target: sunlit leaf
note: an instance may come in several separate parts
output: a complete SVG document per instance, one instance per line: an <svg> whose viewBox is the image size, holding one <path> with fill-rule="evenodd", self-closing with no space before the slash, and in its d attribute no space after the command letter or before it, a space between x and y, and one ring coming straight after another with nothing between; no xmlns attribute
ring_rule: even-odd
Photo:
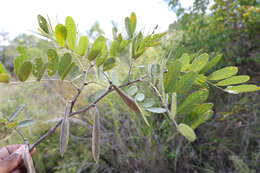
<svg viewBox="0 0 260 173"><path fill-rule="evenodd" d="M222 58L222 54L220 54L216 56L209 61L200 72L201 73L203 74L207 72L217 65Z"/></svg>
<svg viewBox="0 0 260 173"><path fill-rule="evenodd" d="M59 46L64 47L65 47L66 40L67 36L67 30L65 26L61 24L57 24L55 28L55 34L56 40Z"/></svg>
<svg viewBox="0 0 260 173"><path fill-rule="evenodd" d="M208 62L209 55L207 53L203 53L205 54L202 54L195 58L189 68L190 68L190 70L197 72L199 72Z"/></svg>
<svg viewBox="0 0 260 173"><path fill-rule="evenodd" d="M234 66L229 66L231 67L226 67L221 69L214 72L209 75L208 79L213 81L216 80L220 80L225 79L232 76L237 74L238 70L238 68Z"/></svg>
<svg viewBox="0 0 260 173"><path fill-rule="evenodd" d="M75 50L77 37L77 30L76 25L72 17L68 16L67 18L66 16L65 24L67 31L67 42L69 49L74 50Z"/></svg>
<svg viewBox="0 0 260 173"><path fill-rule="evenodd" d="M19 123L15 121L13 122L8 123L7 122L6 127L12 129L17 127Z"/></svg>
<svg viewBox="0 0 260 173"><path fill-rule="evenodd" d="M232 86L228 87L224 90L226 91L233 94L241 93L246 92L251 92L260 90L260 87L255 85L249 84L242 84L244 85Z"/></svg>
<svg viewBox="0 0 260 173"><path fill-rule="evenodd" d="M189 55L186 53L184 53L179 60L181 62L182 66L181 71L184 71L189 67L190 59Z"/></svg>
<svg viewBox="0 0 260 173"><path fill-rule="evenodd" d="M84 56L86 53L88 46L89 40L87 36L81 36L79 40L79 44L78 47L77 52L79 55Z"/></svg>
<svg viewBox="0 0 260 173"><path fill-rule="evenodd" d="M185 124L182 123L178 125L178 131L187 139L192 142L195 141L197 137L193 129L189 126Z"/></svg>
<svg viewBox="0 0 260 173"><path fill-rule="evenodd" d="M238 76L234 76L224 80L220 81L217 83L216 84L216 85L221 86L226 86L231 85L238 84L246 82L250 79L250 77L246 75L240 75Z"/></svg>

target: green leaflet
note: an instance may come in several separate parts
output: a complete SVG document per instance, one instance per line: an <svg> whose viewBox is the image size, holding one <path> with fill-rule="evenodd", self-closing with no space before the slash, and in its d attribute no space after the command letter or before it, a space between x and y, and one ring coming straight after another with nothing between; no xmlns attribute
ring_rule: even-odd
<svg viewBox="0 0 260 173"><path fill-rule="evenodd" d="M187 73L180 78L177 82L175 82L173 89L173 91L179 94L184 94L188 92L191 88L196 79L197 75L197 73L195 72L189 72Z"/></svg>
<svg viewBox="0 0 260 173"><path fill-rule="evenodd" d="M185 119L184 123L189 125L194 129L195 129L201 124L205 122L209 119L213 112L211 109L212 109L213 105L212 103L203 103L198 105L193 109L192 110L191 114L187 115L185 118Z"/></svg>
<svg viewBox="0 0 260 173"><path fill-rule="evenodd" d="M113 68L117 65L116 62L116 60L115 59L111 57L112 58L108 58L104 63L103 66L103 71L107 71L112 69Z"/></svg>
<svg viewBox="0 0 260 173"><path fill-rule="evenodd" d="M238 70L238 68L234 66L229 66L231 67L226 67L221 69L214 72L209 75L208 79L213 81L216 80L226 79L227 78L237 74Z"/></svg>
<svg viewBox="0 0 260 173"><path fill-rule="evenodd" d="M24 63L22 62L25 62L28 58L28 56L26 55L21 55L17 57L16 57L14 61L14 70L16 75L18 75L20 66Z"/></svg>
<svg viewBox="0 0 260 173"><path fill-rule="evenodd" d="M260 90L260 87L255 85L249 84L245 84L241 85L235 86L230 86L225 89L225 91L226 91L233 94L241 93L246 92L251 92Z"/></svg>
<svg viewBox="0 0 260 173"><path fill-rule="evenodd" d="M243 83L248 81L250 78L249 76L245 75L240 75L238 76L234 76L224 80L220 81L217 83L216 84L216 85L221 86L226 86L230 85Z"/></svg>
<svg viewBox="0 0 260 173"><path fill-rule="evenodd" d="M189 66L190 60L190 56L186 53L184 53L179 60L181 62L182 66L181 71L184 72Z"/></svg>
<svg viewBox="0 0 260 173"><path fill-rule="evenodd" d="M185 124L182 123L178 125L178 131L187 139L192 142L195 141L197 137L193 129L189 126Z"/></svg>
<svg viewBox="0 0 260 173"><path fill-rule="evenodd" d="M58 72L62 80L64 79L72 67L74 63L72 63L72 58L71 54L67 53L65 53L61 59L59 65Z"/></svg>
<svg viewBox="0 0 260 173"><path fill-rule="evenodd" d="M207 53L203 53L205 54L202 54L195 58L190 66L190 70L197 72L198 72L207 64L209 56Z"/></svg>
<svg viewBox="0 0 260 173"><path fill-rule="evenodd" d="M49 34L48 24L47 21L43 16L39 15L37 17L39 26L42 30L43 31L47 34Z"/></svg>
<svg viewBox="0 0 260 173"><path fill-rule="evenodd" d="M65 70L61 77L61 81L62 79L63 81L68 74L73 68L75 65L75 64L73 61Z"/></svg>
<svg viewBox="0 0 260 173"><path fill-rule="evenodd" d="M52 75L56 74L57 71L59 67L59 58L57 52L53 49L48 49L47 53L48 59L48 75L50 76L54 76Z"/></svg>
<svg viewBox="0 0 260 173"><path fill-rule="evenodd" d="M126 17L125 20L125 25L127 33L130 39L131 38L132 38L135 32L137 22L137 18L135 14L135 13L132 12L130 16L131 17Z"/></svg>
<svg viewBox="0 0 260 173"><path fill-rule="evenodd" d="M40 81L47 67L47 64L44 64L43 60L41 58L37 58L36 57L35 62L33 65L33 74L36 78L37 76L37 80Z"/></svg>
<svg viewBox="0 0 260 173"><path fill-rule="evenodd" d="M29 77L31 73L33 68L33 64L29 61L25 61L21 66L19 69L18 76L19 80L23 82L27 80Z"/></svg>
<svg viewBox="0 0 260 173"><path fill-rule="evenodd" d="M177 113L177 115L184 113L190 112L195 106L202 103L206 100L207 100L208 96L208 90L204 89L200 90L199 90L192 93L187 97L186 98L180 106L178 106Z"/></svg>
<svg viewBox="0 0 260 173"><path fill-rule="evenodd" d="M77 53L82 56L84 56L86 53L88 47L89 41L89 40L87 36L81 36L79 40L79 44L77 49Z"/></svg>
<svg viewBox="0 0 260 173"><path fill-rule="evenodd" d="M56 42L57 42L59 46L64 47L65 47L66 40L67 36L67 30L65 26L61 24L57 24L55 28L55 34Z"/></svg>
<svg viewBox="0 0 260 173"><path fill-rule="evenodd" d="M107 47L105 44L104 46L101 50L99 55L97 56L96 61L96 66L98 67L103 64L108 56L108 52Z"/></svg>
<svg viewBox="0 0 260 173"><path fill-rule="evenodd" d="M92 47L89 52L88 59L91 61L95 59L99 54L101 51L106 45L106 41L105 37L101 36L99 36L95 41L92 46Z"/></svg>
<svg viewBox="0 0 260 173"><path fill-rule="evenodd" d="M69 49L74 50L75 50L77 37L77 30L76 25L72 17L68 16L67 18L66 16L65 24L67 31L67 42Z"/></svg>
<svg viewBox="0 0 260 173"><path fill-rule="evenodd" d="M200 72L201 73L203 74L207 72L217 65L222 58L222 54L220 54L216 56L209 61Z"/></svg>
<svg viewBox="0 0 260 173"><path fill-rule="evenodd" d="M165 91L167 93L171 93L173 90L174 85L177 81L177 80L179 77L181 69L181 63L177 60L178 61L173 61L170 65L168 69L168 71L164 77L164 81Z"/></svg>

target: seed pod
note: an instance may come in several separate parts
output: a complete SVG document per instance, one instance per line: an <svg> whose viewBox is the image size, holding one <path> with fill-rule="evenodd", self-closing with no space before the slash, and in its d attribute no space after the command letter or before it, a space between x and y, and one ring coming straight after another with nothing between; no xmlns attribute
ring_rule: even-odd
<svg viewBox="0 0 260 173"><path fill-rule="evenodd" d="M138 113L141 113L140 107L138 106L134 99L129 96L125 93L119 88L117 86L113 85L113 87L118 94L128 106L130 108L134 111Z"/></svg>
<svg viewBox="0 0 260 173"><path fill-rule="evenodd" d="M68 119L70 107L67 104L64 117L62 121L60 136L60 153L63 158L64 154L67 150L68 143L69 139L69 119Z"/></svg>
<svg viewBox="0 0 260 173"><path fill-rule="evenodd" d="M27 170L27 173L36 173L32 158L29 151L29 147L27 144L25 147L25 152L23 154L23 158L24 164Z"/></svg>
<svg viewBox="0 0 260 173"><path fill-rule="evenodd" d="M100 117L98 109L95 106L94 122L92 132L92 151L93 159L97 162L98 162L100 153Z"/></svg>

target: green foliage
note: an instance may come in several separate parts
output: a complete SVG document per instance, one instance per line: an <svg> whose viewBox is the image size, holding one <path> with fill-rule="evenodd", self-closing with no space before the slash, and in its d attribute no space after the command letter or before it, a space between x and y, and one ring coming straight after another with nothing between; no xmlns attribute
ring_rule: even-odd
<svg viewBox="0 0 260 173"><path fill-rule="evenodd" d="M67 36L67 30L65 26L61 24L57 24L59 25L56 25L55 30L55 34L56 40L59 46L64 47L66 42Z"/></svg>
<svg viewBox="0 0 260 173"><path fill-rule="evenodd" d="M77 30L76 25L73 19L71 19L73 18L69 16L67 17L66 18L65 24L67 31L67 44L69 49L74 50L75 50L76 43L77 37Z"/></svg>
<svg viewBox="0 0 260 173"><path fill-rule="evenodd" d="M190 141L192 142L196 140L197 137L195 133L192 128L185 124L179 124L178 127L178 131L186 138Z"/></svg>
<svg viewBox="0 0 260 173"><path fill-rule="evenodd" d="M28 79L32 72L33 68L33 64L29 61L25 61L25 62L21 64L20 69L19 67L18 77L20 81L24 82Z"/></svg>

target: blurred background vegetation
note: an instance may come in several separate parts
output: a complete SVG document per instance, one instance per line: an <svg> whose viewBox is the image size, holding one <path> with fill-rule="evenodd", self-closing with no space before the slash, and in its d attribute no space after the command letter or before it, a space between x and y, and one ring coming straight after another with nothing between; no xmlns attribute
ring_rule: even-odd
<svg viewBox="0 0 260 173"><path fill-rule="evenodd" d="M260 172L260 98L259 93L229 95L214 88L209 100L215 104L214 109L215 113L212 119L197 129L198 140L192 144L181 138L172 139L172 128L168 120L160 121L161 117L154 117L158 122L156 132L140 123L133 123L137 120L132 113L114 94L110 94L99 106L102 116L102 128L101 161L97 166L93 161L91 155L91 130L93 118L90 112L79 116L80 121L72 120L71 139L68 151L62 159L59 154L59 132L55 133L37 148L38 152L34 159L39 173L97 172L176 172L195 173L204 172L208 173L221 172L255 173ZM193 5L187 9L183 8L178 0L165 0L179 19L169 26L168 34L164 40L163 46L148 50L144 57L146 64L156 63L156 57L168 56L172 58L178 58L184 53L196 54L200 52L206 52L211 55L223 53L222 65L238 65L241 73L252 76L251 83L256 83L260 81L260 0L254 0L195 0ZM75 92L69 84L65 86L58 82L42 82L42 83L17 85L0 85L0 115L10 115L22 104L26 104L26 108L20 117L32 118L37 121L30 126L22 129L27 138L33 141L52 126L64 114L64 101L72 96ZM7 33L1 32L0 37L0 61L4 63L9 71L13 71L13 59L20 53L29 53L32 58L40 56L44 58L46 50L52 46L49 42L32 35L22 35L10 40ZM22 142L18 135L1 128L0 135L0 146ZM81 107L87 104L101 88L94 87L86 90L79 100L77 107ZM97 22L87 33L89 37L95 37L104 33ZM153 93L138 85L139 91L145 94L148 99ZM114 81L122 80L120 75L112 77ZM125 71L121 70L121 74L127 73L127 67Z"/></svg>

